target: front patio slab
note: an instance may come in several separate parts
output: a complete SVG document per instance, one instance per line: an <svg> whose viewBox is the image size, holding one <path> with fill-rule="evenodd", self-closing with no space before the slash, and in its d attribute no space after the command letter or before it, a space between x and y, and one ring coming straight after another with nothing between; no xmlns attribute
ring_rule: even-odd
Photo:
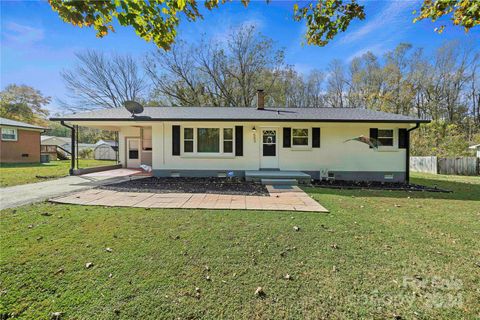
<svg viewBox="0 0 480 320"><path fill-rule="evenodd" d="M301 189L296 186L290 186L281 188L268 185L267 188L269 196L232 195L218 194L188 193L162 193L122 192L111 190L105 190L95 189L83 191L65 196L50 199L51 202L68 204L129 207L154 208L178 208L201 209L244 209L253 210L286 211L325 212L330 212L309 196Z"/></svg>

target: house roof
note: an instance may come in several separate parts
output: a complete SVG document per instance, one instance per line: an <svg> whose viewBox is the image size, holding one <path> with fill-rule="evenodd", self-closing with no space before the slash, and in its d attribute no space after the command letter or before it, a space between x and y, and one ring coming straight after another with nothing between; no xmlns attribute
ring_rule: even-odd
<svg viewBox="0 0 480 320"><path fill-rule="evenodd" d="M473 145L468 148L470 149L480 149L480 144L475 144L477 145Z"/></svg>
<svg viewBox="0 0 480 320"><path fill-rule="evenodd" d="M72 139L68 137L50 136L42 135L41 138L41 142L44 143L48 141L48 140L52 140L55 142L61 143L62 144L66 144L70 142L71 140Z"/></svg>
<svg viewBox="0 0 480 320"><path fill-rule="evenodd" d="M145 107L143 112L133 117L125 108L104 109L81 113L72 114L59 117L54 117L50 120L57 121L168 121L266 121L341 122L372 122L415 123L430 122L430 120L420 119L413 117L365 109L355 108L267 108L263 110L259 110L255 108L237 107Z"/></svg>
<svg viewBox="0 0 480 320"><path fill-rule="evenodd" d="M45 130L46 128L39 126L26 123L9 119L4 118L0 118L0 125L13 127L26 128L32 129Z"/></svg>

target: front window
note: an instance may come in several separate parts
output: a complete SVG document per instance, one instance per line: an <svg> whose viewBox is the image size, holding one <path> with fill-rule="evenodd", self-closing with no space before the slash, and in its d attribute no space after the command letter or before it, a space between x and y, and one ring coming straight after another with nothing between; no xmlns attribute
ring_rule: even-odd
<svg viewBox="0 0 480 320"><path fill-rule="evenodd" d="M301 129L292 129L292 146L308 146L309 129L303 128Z"/></svg>
<svg viewBox="0 0 480 320"><path fill-rule="evenodd" d="M394 140L394 134L392 129L379 129L378 132L378 138L379 146L393 146Z"/></svg>
<svg viewBox="0 0 480 320"><path fill-rule="evenodd" d="M225 128L183 128L183 153L188 154L232 154L234 151L234 129L229 127Z"/></svg>
<svg viewBox="0 0 480 320"><path fill-rule="evenodd" d="M2 140L7 141L16 141L17 139L17 130L12 128L1 128L1 136Z"/></svg>
<svg viewBox="0 0 480 320"><path fill-rule="evenodd" d="M220 153L220 130L217 128L197 128L197 152L202 153Z"/></svg>
<svg viewBox="0 0 480 320"><path fill-rule="evenodd" d="M194 152L194 132L193 128L184 128L184 152L186 153L190 153Z"/></svg>
<svg viewBox="0 0 480 320"><path fill-rule="evenodd" d="M232 153L233 151L233 129L231 128L224 128L223 131L223 152L226 153Z"/></svg>

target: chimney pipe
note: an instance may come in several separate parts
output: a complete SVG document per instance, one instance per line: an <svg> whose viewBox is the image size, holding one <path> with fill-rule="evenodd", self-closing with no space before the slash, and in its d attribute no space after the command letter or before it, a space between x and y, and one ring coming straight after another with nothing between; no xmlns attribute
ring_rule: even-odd
<svg viewBox="0 0 480 320"><path fill-rule="evenodd" d="M257 92L257 110L264 110L264 100L265 96L264 91L263 89L258 89Z"/></svg>

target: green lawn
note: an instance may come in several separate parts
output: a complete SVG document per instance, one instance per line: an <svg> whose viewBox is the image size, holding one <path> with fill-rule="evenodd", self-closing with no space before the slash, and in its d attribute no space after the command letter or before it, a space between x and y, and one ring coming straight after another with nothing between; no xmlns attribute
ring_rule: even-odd
<svg viewBox="0 0 480 320"><path fill-rule="evenodd" d="M69 175L70 160L66 160L64 161L53 161L44 164L38 163L16 164L8 164L6 163L0 164L0 187L4 187L23 184L45 181ZM80 158L79 163L80 168L85 168L106 165L114 164L116 161L103 160L81 159Z"/></svg>
<svg viewBox="0 0 480 320"><path fill-rule="evenodd" d="M89 206L56 205L46 203L5 210L0 213L1 240L0 318L12 315L26 319L50 319L53 312L64 312L62 319L158 319L163 318L194 319L198 318L255 319L289 318L334 319L475 319L480 313L479 274L480 268L480 178L415 175L414 182L452 189L454 193L436 193L317 189L311 188L306 191L331 210L331 214L288 212L109 208ZM254 293L258 286L263 288L265 297L257 297ZM89 261L95 265L90 268L84 267ZM290 280L285 279L286 274L292 275Z"/></svg>

